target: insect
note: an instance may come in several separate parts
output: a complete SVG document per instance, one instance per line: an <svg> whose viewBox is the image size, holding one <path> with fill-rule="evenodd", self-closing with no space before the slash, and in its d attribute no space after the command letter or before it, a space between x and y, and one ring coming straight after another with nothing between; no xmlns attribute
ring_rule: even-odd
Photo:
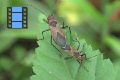
<svg viewBox="0 0 120 80"><path fill-rule="evenodd" d="M63 27L60 27L60 23L56 20L54 18L53 13L56 6L59 0L57 0L56 4L55 4L53 9L51 13L51 15L47 15L35 7L29 4L26 4L31 6L45 15L46 15L47 19L48 20L43 19L43 21L45 21L48 25L49 29L47 29L43 31L42 32L42 39L38 39L40 40L44 40L44 34L46 31L50 31L51 33L51 45L60 52L60 56L61 58L61 54L62 54L59 49L58 49L53 45L52 41L53 39L55 43L59 46L64 48L66 45L66 37L62 30L62 29L69 28L70 34L71 37L71 31L70 27L66 26L64 26L64 21L63 23ZM74 38L73 40L75 41Z"/></svg>
<svg viewBox="0 0 120 80"><path fill-rule="evenodd" d="M69 54L71 57L67 57L64 59L68 60L66 59L76 58L80 65L77 72L79 72L79 70L81 66L88 72L89 72L87 68L82 65L82 63L85 57L85 59L90 62L92 62L88 59L95 57L99 55L100 55L102 54L97 54L91 57L87 58L86 55L87 54L81 54L84 50L85 43L83 46L83 50L80 52L78 51L80 46L80 44L78 40L79 45L78 45L77 49L76 49L69 45L68 46L67 44L65 48L62 48L62 50ZM83 57L84 55L84 58Z"/></svg>
<svg viewBox="0 0 120 80"><path fill-rule="evenodd" d="M53 45L54 49L55 48L61 53L59 50L59 49L56 48L52 43L52 41L53 39L55 43L62 48L65 48L66 46L66 37L63 31L62 30L62 29L69 28L70 34L70 38L71 36L71 31L70 27L66 26L64 26L64 21L63 23L63 27L60 27L60 23L56 20L55 20L53 15L52 14L50 15L47 17L47 20L43 19L48 25L49 29L43 31L42 34L43 38L39 40L43 40L44 38L44 32L49 31L50 29L51 35L51 45ZM53 9L52 12L53 13L54 10L56 5L57 5L57 4L59 0L58 0ZM72 40L77 41L75 40L71 38ZM61 57L61 54L60 55Z"/></svg>
<svg viewBox="0 0 120 80"><path fill-rule="evenodd" d="M80 67L83 66L84 68L85 69L86 69L86 71L90 72L85 68L82 64L83 60L83 56L85 56L85 59L89 61L86 56L86 54L82 54L81 56L81 53L83 50L80 52L78 50L80 46L79 40L78 42L79 44L77 49L76 49L69 45L66 45L66 47L61 49L63 50L71 56L72 57L68 57L64 58L67 60L67 59L76 58L80 65L78 71L79 72ZM84 46L84 45L83 44L83 46ZM84 47L83 48L84 50Z"/></svg>
<svg viewBox="0 0 120 80"><path fill-rule="evenodd" d="M72 39L71 35L71 31L70 27L66 26L64 26L64 21L63 23L63 27L61 27L59 22L56 20L55 20L53 15L52 15L56 6L59 0L58 0L54 7L52 11L52 14L50 15L48 15L48 16L44 13L41 11L39 11L47 16L47 17L47 20L43 19L48 25L49 29L47 29L43 31L42 32L42 39L39 40L44 40L44 34L46 31L50 31L51 33L51 45L53 45L53 47L57 49L60 53L60 57L61 55L61 54L60 50L55 47L52 42L53 39L54 41L57 45L61 47L61 49L70 55L71 57L68 58L68 57L65 59L73 58L73 57L77 59L77 60L81 65L82 66L88 71L82 64L83 58L82 56L85 56L85 59L88 60L86 57L86 54L81 54L83 55L79 54L82 53L78 51L78 50L80 46L80 44L78 40L76 39ZM77 49L73 48L72 46L68 45L66 41L66 37L63 31L61 30L66 28L69 28L70 34L70 38L75 41L79 43L79 45ZM34 8L36 9L35 6Z"/></svg>

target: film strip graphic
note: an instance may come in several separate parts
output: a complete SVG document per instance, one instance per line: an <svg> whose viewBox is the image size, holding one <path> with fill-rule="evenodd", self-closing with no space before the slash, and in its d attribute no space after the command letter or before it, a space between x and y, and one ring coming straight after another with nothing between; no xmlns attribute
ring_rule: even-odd
<svg viewBox="0 0 120 80"><path fill-rule="evenodd" d="M7 7L7 28L16 29L28 28L28 19L27 21L28 17L28 15L27 11L28 13L27 7Z"/></svg>

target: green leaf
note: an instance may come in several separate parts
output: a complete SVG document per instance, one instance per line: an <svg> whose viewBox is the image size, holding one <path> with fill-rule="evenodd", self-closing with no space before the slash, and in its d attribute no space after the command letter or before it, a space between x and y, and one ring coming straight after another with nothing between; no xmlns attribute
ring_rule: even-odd
<svg viewBox="0 0 120 80"><path fill-rule="evenodd" d="M116 76L116 71L114 69L113 65L109 59L103 59L103 55L98 51L100 50L93 51L91 46L86 44L85 40L79 40L80 42L80 47L79 52L82 51L84 51L80 54L86 54L86 57L89 58L90 61L87 61L84 56L83 59L84 59L81 68L80 65L77 61L77 60L73 58L74 59L65 60L64 58L69 55L67 54L53 42L53 43L62 53L62 57L59 56L60 53L51 45L50 34L51 36L50 31L47 31L44 35L45 39L44 40L40 40L37 42L39 46L35 51L36 52L35 57L35 59L33 61L33 70L35 74L36 75L31 76L31 80L115 80ZM48 29L48 24L44 23L40 23L39 30L41 32L46 29ZM72 47L77 48L78 44L78 43L71 40L66 40L71 42L68 42ZM69 37L69 31L67 30L63 31L67 34L67 39L71 39ZM40 33L38 37L38 39L42 38L42 34ZM42 20L44 19L40 17L39 19ZM74 37L77 37L75 34ZM44 14L39 14L42 15ZM84 44L84 48L83 46ZM80 68L79 70L79 66Z"/></svg>

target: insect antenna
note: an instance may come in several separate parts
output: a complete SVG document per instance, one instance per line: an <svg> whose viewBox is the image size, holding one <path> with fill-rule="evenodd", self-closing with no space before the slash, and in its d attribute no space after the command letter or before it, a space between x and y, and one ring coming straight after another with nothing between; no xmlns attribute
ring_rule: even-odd
<svg viewBox="0 0 120 80"><path fill-rule="evenodd" d="M51 16L53 14L56 7L59 1L60 0L57 0L57 1L52 10L51 11Z"/></svg>
<svg viewBox="0 0 120 80"><path fill-rule="evenodd" d="M39 11L43 14L47 16L46 14L39 9L30 4L26 3L28 5L34 8Z"/></svg>

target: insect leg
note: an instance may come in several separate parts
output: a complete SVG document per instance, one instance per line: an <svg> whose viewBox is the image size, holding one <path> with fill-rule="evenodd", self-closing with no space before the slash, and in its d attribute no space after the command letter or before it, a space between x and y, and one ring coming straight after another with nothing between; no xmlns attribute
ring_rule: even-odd
<svg viewBox="0 0 120 80"><path fill-rule="evenodd" d="M43 40L44 38L44 34L43 36L44 32L51 30L49 29L42 31L42 36L43 38L39 40Z"/></svg>
<svg viewBox="0 0 120 80"><path fill-rule="evenodd" d="M80 65L78 69L78 73L81 66L88 72L89 72L86 67L81 64L83 63L77 60Z"/></svg>
<svg viewBox="0 0 120 80"><path fill-rule="evenodd" d="M87 60L86 54L82 54L81 56L85 56L85 59L90 62L91 62L88 58Z"/></svg>
<svg viewBox="0 0 120 80"><path fill-rule="evenodd" d="M52 42L52 35L51 38L51 45L60 52L60 58L62 54L59 49L54 46Z"/></svg>
<svg viewBox="0 0 120 80"><path fill-rule="evenodd" d="M77 50L79 50L80 44L81 43L77 40L79 45L78 46Z"/></svg>
<svg viewBox="0 0 120 80"><path fill-rule="evenodd" d="M63 25L62 29L70 28L69 29L70 33L70 37L73 41L77 42L77 39L73 39L71 35L71 28L68 26L64 26L64 22L63 21Z"/></svg>
<svg viewBox="0 0 120 80"><path fill-rule="evenodd" d="M67 60L72 58L74 57L66 57L65 60Z"/></svg>
<svg viewBox="0 0 120 80"><path fill-rule="evenodd" d="M84 47L86 43L83 45L83 50L79 53L82 53L84 51Z"/></svg>
<svg viewBox="0 0 120 80"><path fill-rule="evenodd" d="M79 67L77 73L78 73L82 65L81 66L82 62L80 62L77 60L78 64L79 63Z"/></svg>
<svg viewBox="0 0 120 80"><path fill-rule="evenodd" d="M91 62L86 56L86 54L82 54L81 56L85 56L85 58L86 60ZM79 53L82 53L84 51L84 47L86 43L83 45L83 50Z"/></svg>

